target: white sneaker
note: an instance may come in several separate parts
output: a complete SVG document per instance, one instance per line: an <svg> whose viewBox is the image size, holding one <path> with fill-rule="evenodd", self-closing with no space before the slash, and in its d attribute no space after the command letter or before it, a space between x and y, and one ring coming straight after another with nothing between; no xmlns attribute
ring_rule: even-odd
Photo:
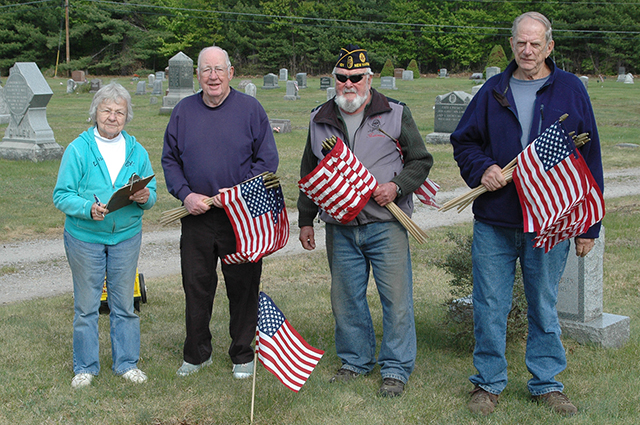
<svg viewBox="0 0 640 425"><path fill-rule="evenodd" d="M93 375L89 373L80 373L75 375L73 379L72 378L71 386L76 389L88 386L90 385L94 376L95 375Z"/></svg>
<svg viewBox="0 0 640 425"><path fill-rule="evenodd" d="M233 377L237 379L243 379L251 377L253 374L254 362L252 361L245 364L234 364L232 369L233 373Z"/></svg>
<svg viewBox="0 0 640 425"><path fill-rule="evenodd" d="M123 378L130 381L134 383L142 383L146 382L148 378L147 378L146 374L139 369L137 368L133 368L135 369L131 369L122 375Z"/></svg>
<svg viewBox="0 0 640 425"><path fill-rule="evenodd" d="M212 357L210 356L207 360L200 364L196 365L183 361L183 363L176 373L179 376L184 377L194 373L198 371L204 367L212 364Z"/></svg>

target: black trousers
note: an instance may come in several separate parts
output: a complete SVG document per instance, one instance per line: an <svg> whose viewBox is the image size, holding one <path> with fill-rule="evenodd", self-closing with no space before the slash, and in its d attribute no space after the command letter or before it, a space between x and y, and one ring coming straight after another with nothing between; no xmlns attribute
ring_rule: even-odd
<svg viewBox="0 0 640 425"><path fill-rule="evenodd" d="M180 241L182 278L186 301L186 337L184 347L184 360L192 364L199 364L207 360L212 352L211 335L209 327L218 280L216 269L218 261L226 255L236 252L236 240L232 225L223 209L213 207L207 213L195 216L188 216L182 219L182 233ZM234 365L251 362L254 356L251 344L256 333L258 304L258 296L262 265L262 261L254 263L227 265L221 262L221 269L224 279L229 301L230 318L229 331L232 340L229 350L229 354Z"/></svg>

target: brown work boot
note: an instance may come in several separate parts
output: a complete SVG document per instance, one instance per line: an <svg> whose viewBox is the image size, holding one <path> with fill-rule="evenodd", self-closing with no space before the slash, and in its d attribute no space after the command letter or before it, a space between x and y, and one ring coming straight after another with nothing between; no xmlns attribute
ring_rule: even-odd
<svg viewBox="0 0 640 425"><path fill-rule="evenodd" d="M330 383L351 381L353 379L357 378L360 374L351 370L343 368L340 368L337 372L329 381Z"/></svg>
<svg viewBox="0 0 640 425"><path fill-rule="evenodd" d="M471 399L468 404L469 410L474 414L488 415L493 413L495 407L498 403L498 399L499 395L493 394L488 392L482 388L477 386L470 392L471 396Z"/></svg>
<svg viewBox="0 0 640 425"><path fill-rule="evenodd" d="M553 391L548 393L537 396L533 396L533 400L539 403L544 404L551 408L555 412L565 416L572 416L577 413L577 408L572 404L567 396L561 392L557 391Z"/></svg>

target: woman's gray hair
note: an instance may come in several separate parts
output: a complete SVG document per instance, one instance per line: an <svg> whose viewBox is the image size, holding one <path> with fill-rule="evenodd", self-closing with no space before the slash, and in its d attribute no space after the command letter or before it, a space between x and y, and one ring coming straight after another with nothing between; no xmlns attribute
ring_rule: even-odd
<svg viewBox="0 0 640 425"><path fill-rule="evenodd" d="M104 101L119 103L123 100L127 103L127 114L125 122L126 123L130 122L133 117L133 114L130 94L123 86L115 82L113 82L102 87L94 96L89 112L92 123L96 124L97 112L98 108Z"/></svg>
<svg viewBox="0 0 640 425"><path fill-rule="evenodd" d="M549 19L542 14L538 12L530 11L522 14L515 19L512 26L512 37L515 38L517 34L518 27L523 19L528 18L535 20L543 24L545 28L545 41L547 45L552 39L552 28Z"/></svg>

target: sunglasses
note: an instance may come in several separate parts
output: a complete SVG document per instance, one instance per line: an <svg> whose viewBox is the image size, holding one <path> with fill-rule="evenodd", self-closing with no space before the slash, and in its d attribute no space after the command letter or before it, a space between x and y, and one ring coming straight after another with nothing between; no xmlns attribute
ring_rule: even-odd
<svg viewBox="0 0 640 425"><path fill-rule="evenodd" d="M336 79L340 82L342 83L346 83L347 81L348 80L355 84L361 81L366 74L358 74L349 76L342 74L334 74Z"/></svg>

